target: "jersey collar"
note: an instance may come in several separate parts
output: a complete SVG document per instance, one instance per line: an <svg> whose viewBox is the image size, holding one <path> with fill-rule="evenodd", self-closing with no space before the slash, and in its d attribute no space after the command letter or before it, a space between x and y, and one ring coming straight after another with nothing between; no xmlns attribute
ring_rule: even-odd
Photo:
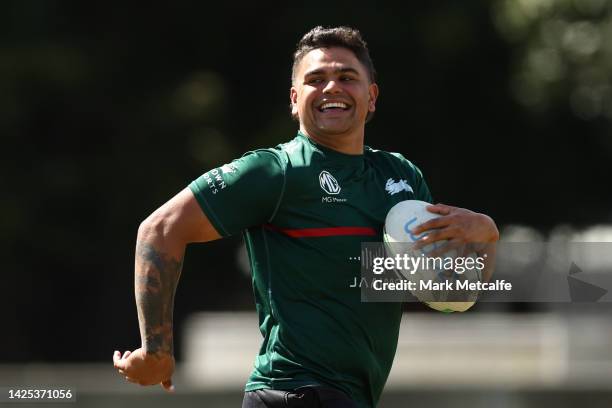
<svg viewBox="0 0 612 408"><path fill-rule="evenodd" d="M322 145L316 142L311 138L300 131L297 132L297 137L302 139L309 144L314 148L322 153L326 158L335 162L340 162L344 165L356 166L357 167L362 167L364 163L364 154L355 155L343 153L338 151Z"/></svg>

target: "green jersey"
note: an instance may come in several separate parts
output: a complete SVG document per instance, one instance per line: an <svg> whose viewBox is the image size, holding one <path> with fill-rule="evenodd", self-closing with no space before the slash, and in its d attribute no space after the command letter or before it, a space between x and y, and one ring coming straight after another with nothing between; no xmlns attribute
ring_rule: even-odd
<svg viewBox="0 0 612 408"><path fill-rule="evenodd" d="M375 407L391 368L397 345L402 309L399 303L362 303L359 283L361 275L360 254L362 242L381 242L385 217L392 206L403 200L416 199L431 202L429 190L418 168L399 154L386 152L365 147L363 155L346 155L318 144L299 132L297 137L272 149L255 150L228 164L209 171L191 183L190 187L207 217L222 237L243 232L251 264L254 295L263 341L246 387L247 391L265 388L289 389L312 384L332 386L345 392L362 407Z"/></svg>

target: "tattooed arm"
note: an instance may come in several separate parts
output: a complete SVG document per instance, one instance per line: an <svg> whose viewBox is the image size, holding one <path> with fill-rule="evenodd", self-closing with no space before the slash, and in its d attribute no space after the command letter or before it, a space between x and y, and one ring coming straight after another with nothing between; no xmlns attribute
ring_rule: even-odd
<svg viewBox="0 0 612 408"><path fill-rule="evenodd" d="M221 238L203 213L191 191L186 188L152 214L140 225L137 239L135 265L135 292L142 346L132 352L126 351L123 355L116 350L113 357L115 368L129 381L144 385L161 384L168 392L173 390L171 379L174 370L173 341L173 314L174 296L181 271L186 245L191 242L203 242Z"/></svg>

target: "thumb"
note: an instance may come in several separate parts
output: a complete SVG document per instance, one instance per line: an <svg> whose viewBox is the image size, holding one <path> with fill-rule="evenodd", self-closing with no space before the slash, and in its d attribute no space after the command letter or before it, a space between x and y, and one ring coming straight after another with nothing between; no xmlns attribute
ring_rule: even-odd
<svg viewBox="0 0 612 408"><path fill-rule="evenodd" d="M172 383L172 379L170 378L161 382L161 386L168 392L169 392L173 393L175 390L175 388L173 384Z"/></svg>
<svg viewBox="0 0 612 408"><path fill-rule="evenodd" d="M125 360L122 360L120 351L115 351L113 355L113 359L114 367L118 369L125 369Z"/></svg>

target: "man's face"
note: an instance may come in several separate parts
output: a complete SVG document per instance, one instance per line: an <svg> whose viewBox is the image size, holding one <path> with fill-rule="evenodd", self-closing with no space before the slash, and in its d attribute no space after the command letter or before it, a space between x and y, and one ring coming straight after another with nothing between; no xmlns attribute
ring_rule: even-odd
<svg viewBox="0 0 612 408"><path fill-rule="evenodd" d="M370 83L367 70L350 50L339 47L313 49L303 57L296 70L294 82L290 92L290 96L292 107L292 114L298 116L301 129L305 131L310 135L323 136L334 136L347 135L359 129L364 127L368 112L374 112L378 89L377 85Z"/></svg>

